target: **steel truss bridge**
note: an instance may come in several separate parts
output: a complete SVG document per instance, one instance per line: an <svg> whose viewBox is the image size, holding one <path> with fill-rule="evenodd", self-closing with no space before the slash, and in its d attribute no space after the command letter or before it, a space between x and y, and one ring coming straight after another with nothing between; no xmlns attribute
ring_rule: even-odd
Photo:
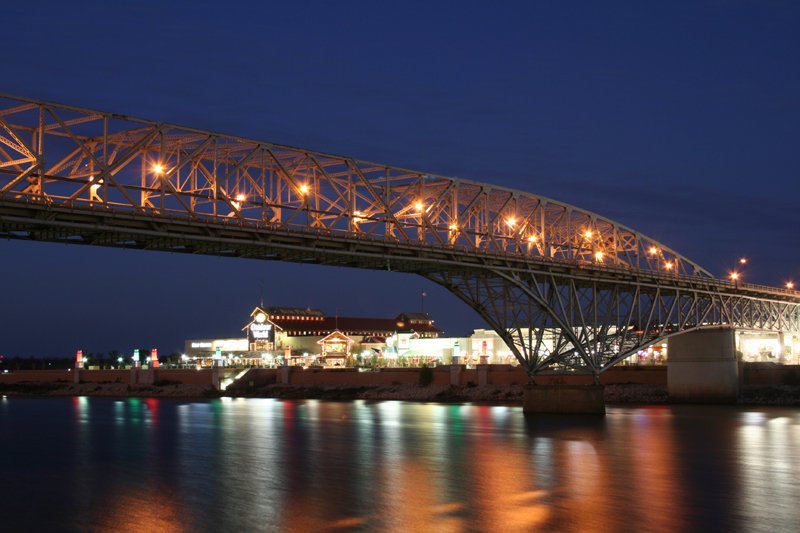
<svg viewBox="0 0 800 533"><path fill-rule="evenodd" d="M648 345L687 330L717 326L783 332L800 332L800 292L715 279L709 272L668 247L632 229L594 213L533 194L469 180L450 178L265 142L15 96L0 94L0 237L31 240L238 257L416 273L448 289L476 311L499 334L531 377L554 366L597 375Z"/></svg>

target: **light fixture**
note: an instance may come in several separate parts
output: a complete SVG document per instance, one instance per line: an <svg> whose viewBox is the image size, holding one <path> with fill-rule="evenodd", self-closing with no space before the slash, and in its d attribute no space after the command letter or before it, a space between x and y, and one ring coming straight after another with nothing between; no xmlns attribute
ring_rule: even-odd
<svg viewBox="0 0 800 533"><path fill-rule="evenodd" d="M739 278L739 274L737 272L733 272L730 274L730 278L735 281L736 280Z"/></svg>
<svg viewBox="0 0 800 533"><path fill-rule="evenodd" d="M652 255L656 254L658 250L657 249L656 247L652 247L649 249L649 253Z"/></svg>
<svg viewBox="0 0 800 533"><path fill-rule="evenodd" d="M668 262L664 265L667 270L671 270L673 268L673 264L672 262Z"/></svg>
<svg viewBox="0 0 800 533"><path fill-rule="evenodd" d="M584 234L584 235L587 239L591 238L593 234L592 231L586 231Z"/></svg>
<svg viewBox="0 0 800 533"><path fill-rule="evenodd" d="M309 192L309 189L308 185L304 185L306 184L302 185L301 185L299 189L302 194L305 194Z"/></svg>
<svg viewBox="0 0 800 533"><path fill-rule="evenodd" d="M160 164L155 164L153 167L153 171L157 174L162 174L164 171L164 167Z"/></svg>

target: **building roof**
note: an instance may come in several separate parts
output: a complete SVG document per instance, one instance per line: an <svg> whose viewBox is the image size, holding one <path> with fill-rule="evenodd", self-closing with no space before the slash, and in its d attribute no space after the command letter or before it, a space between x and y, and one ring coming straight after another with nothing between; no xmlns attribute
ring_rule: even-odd
<svg viewBox="0 0 800 533"><path fill-rule="evenodd" d="M288 319L272 318L273 322L290 336L313 335L325 335L337 329L348 335L389 336L396 332L408 333L415 332L422 334L439 334L443 331L430 324L415 324L398 321L394 319L342 317L326 317L318 320Z"/></svg>
<svg viewBox="0 0 800 533"><path fill-rule="evenodd" d="M271 318L278 317L308 317L323 318L327 315L320 309L306 308L280 307L274 307L260 306L255 309L251 315L256 313L256 311L261 310Z"/></svg>
<svg viewBox="0 0 800 533"><path fill-rule="evenodd" d="M396 333L417 333L423 336L437 336L444 332L433 325L433 321L427 313L402 313L395 318L366 318L326 316L321 310L308 308L272 307L258 306L250 315L254 316L260 311L266 314L270 322L290 336L325 336L338 329L346 335L357 335L377 337L386 337Z"/></svg>

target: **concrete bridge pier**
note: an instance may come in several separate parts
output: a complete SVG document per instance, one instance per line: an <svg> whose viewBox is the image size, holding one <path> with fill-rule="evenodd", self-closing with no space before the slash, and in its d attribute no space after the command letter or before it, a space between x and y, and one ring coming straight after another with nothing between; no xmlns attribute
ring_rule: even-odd
<svg viewBox="0 0 800 533"><path fill-rule="evenodd" d="M735 351L735 343L734 328L721 328L696 330L668 338L668 393L671 402L698 403L735 403L739 394L739 382L738 367Z"/></svg>
<svg viewBox="0 0 800 533"><path fill-rule="evenodd" d="M605 414L604 386L598 384L588 385L536 385L530 384L525 386L523 394L523 414L542 414L546 413L559 414Z"/></svg>

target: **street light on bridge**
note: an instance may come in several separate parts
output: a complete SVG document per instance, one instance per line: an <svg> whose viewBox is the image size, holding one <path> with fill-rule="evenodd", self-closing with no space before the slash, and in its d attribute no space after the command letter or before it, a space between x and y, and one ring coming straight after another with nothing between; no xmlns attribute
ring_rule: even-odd
<svg viewBox="0 0 800 533"><path fill-rule="evenodd" d="M794 287L794 283L791 281L790 281L786 283L786 288L789 289L793 289Z"/></svg>

